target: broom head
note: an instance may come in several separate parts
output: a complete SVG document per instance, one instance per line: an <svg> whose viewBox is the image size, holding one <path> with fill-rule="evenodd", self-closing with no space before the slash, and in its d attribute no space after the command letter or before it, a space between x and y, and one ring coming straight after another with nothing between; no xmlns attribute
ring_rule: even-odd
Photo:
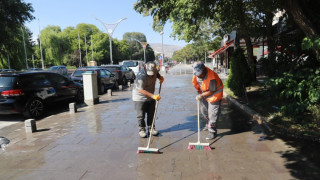
<svg viewBox="0 0 320 180"><path fill-rule="evenodd" d="M160 154L159 149L155 148L139 147L138 148L137 154L142 153L150 153L159 154L159 152Z"/></svg>
<svg viewBox="0 0 320 180"><path fill-rule="evenodd" d="M207 150L211 150L211 148L209 144L210 143L202 143L199 142L195 143L189 143L188 149L195 149L204 150L202 149Z"/></svg>

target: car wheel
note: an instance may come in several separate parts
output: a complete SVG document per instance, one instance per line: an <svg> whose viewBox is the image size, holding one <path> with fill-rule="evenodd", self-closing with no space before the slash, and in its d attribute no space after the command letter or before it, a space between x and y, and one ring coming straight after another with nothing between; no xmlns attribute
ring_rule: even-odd
<svg viewBox="0 0 320 180"><path fill-rule="evenodd" d="M126 77L123 77L122 80L122 85L124 85L125 86L127 82Z"/></svg>
<svg viewBox="0 0 320 180"><path fill-rule="evenodd" d="M106 85L102 84L101 83L100 90L99 94L101 95L105 93L105 86Z"/></svg>
<svg viewBox="0 0 320 180"><path fill-rule="evenodd" d="M113 86L113 88L114 90L118 89L119 84L117 80L116 80Z"/></svg>
<svg viewBox="0 0 320 180"><path fill-rule="evenodd" d="M30 99L27 103L24 111L23 114L26 118L37 118L41 117L44 113L44 103L41 99L37 98L32 98L34 99Z"/></svg>
<svg viewBox="0 0 320 180"><path fill-rule="evenodd" d="M134 82L136 78L135 74L132 75L131 83L135 83Z"/></svg>
<svg viewBox="0 0 320 180"><path fill-rule="evenodd" d="M77 94L75 98L75 102L78 103L83 103L84 101L84 94L83 90L78 90Z"/></svg>

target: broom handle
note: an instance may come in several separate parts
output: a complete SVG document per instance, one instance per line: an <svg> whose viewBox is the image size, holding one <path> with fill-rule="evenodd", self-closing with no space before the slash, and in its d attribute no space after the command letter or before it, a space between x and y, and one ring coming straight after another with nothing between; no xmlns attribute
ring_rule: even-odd
<svg viewBox="0 0 320 180"><path fill-rule="evenodd" d="M158 105L159 101L157 99L156 101L155 110L153 119L151 129L150 136L148 142L147 148L149 148L150 142L151 142L151 138L153 130L153 128L157 112ZM162 83L160 83L159 92L159 94L160 96L161 88Z"/></svg>
<svg viewBox="0 0 320 180"><path fill-rule="evenodd" d="M198 143L200 143L200 116L199 118L200 114L199 111L200 107L199 109L200 105L200 101L198 99L197 101L197 112L198 126Z"/></svg>

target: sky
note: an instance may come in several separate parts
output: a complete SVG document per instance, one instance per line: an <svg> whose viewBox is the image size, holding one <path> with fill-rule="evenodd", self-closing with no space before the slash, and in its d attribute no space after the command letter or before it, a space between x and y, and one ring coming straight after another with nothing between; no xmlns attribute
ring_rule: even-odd
<svg viewBox="0 0 320 180"><path fill-rule="evenodd" d="M107 31L103 24L94 18L94 16L108 24L112 24L125 17L128 19L121 21L115 29L112 37L122 41L123 35L127 32L139 32L145 34L148 43L162 43L162 37L159 33L154 31L152 28L153 21L151 16L144 17L133 9L133 5L137 0L24 0L24 2L31 3L34 10L33 15L35 19L24 24L32 31L35 40L39 33L39 23L40 25L40 31L50 25L60 26L62 30L69 26L76 27L76 25L81 23L92 24L94 25L102 31L106 33ZM163 44L176 45L184 47L187 43L184 41L179 41L169 37L172 32L171 25L168 21L164 28L163 39Z"/></svg>

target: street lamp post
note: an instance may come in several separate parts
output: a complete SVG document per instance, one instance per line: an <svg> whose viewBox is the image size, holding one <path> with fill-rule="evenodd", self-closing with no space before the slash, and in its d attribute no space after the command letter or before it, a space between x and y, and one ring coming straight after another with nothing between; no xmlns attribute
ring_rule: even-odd
<svg viewBox="0 0 320 180"><path fill-rule="evenodd" d="M21 27L23 38L24 47L26 62L26 69L28 69L28 65L27 56L26 47L24 35L24 31L22 27Z"/></svg>
<svg viewBox="0 0 320 180"><path fill-rule="evenodd" d="M124 18L123 18L112 24L108 24L104 22L97 18L95 19L101 22L107 30L108 36L109 34L110 48L110 58L111 64L113 64L112 53L112 36L115 29L120 22L127 19L126 17Z"/></svg>
<svg viewBox="0 0 320 180"><path fill-rule="evenodd" d="M162 69L163 66L164 56L163 42L163 36L164 32L163 31L159 33L161 34L159 35L162 35L162 60L160 65Z"/></svg>
<svg viewBox="0 0 320 180"><path fill-rule="evenodd" d="M41 40L41 36L40 25L40 21L38 18L39 32L39 39L40 51L41 55L42 67L43 71L45 67L44 68L44 63L42 51Z"/></svg>
<svg viewBox="0 0 320 180"><path fill-rule="evenodd" d="M87 49L86 36L84 33L85 42L86 56L87 66L88 64L88 60Z"/></svg>
<svg viewBox="0 0 320 180"><path fill-rule="evenodd" d="M80 57L79 67L82 67L81 52L80 41L80 37L79 32L78 30L78 36L79 50L79 55L80 53L79 57Z"/></svg>
<svg viewBox="0 0 320 180"><path fill-rule="evenodd" d="M135 41L137 41L143 46L144 52L144 63L146 63L146 47L148 43L146 42L142 42L138 40Z"/></svg>

